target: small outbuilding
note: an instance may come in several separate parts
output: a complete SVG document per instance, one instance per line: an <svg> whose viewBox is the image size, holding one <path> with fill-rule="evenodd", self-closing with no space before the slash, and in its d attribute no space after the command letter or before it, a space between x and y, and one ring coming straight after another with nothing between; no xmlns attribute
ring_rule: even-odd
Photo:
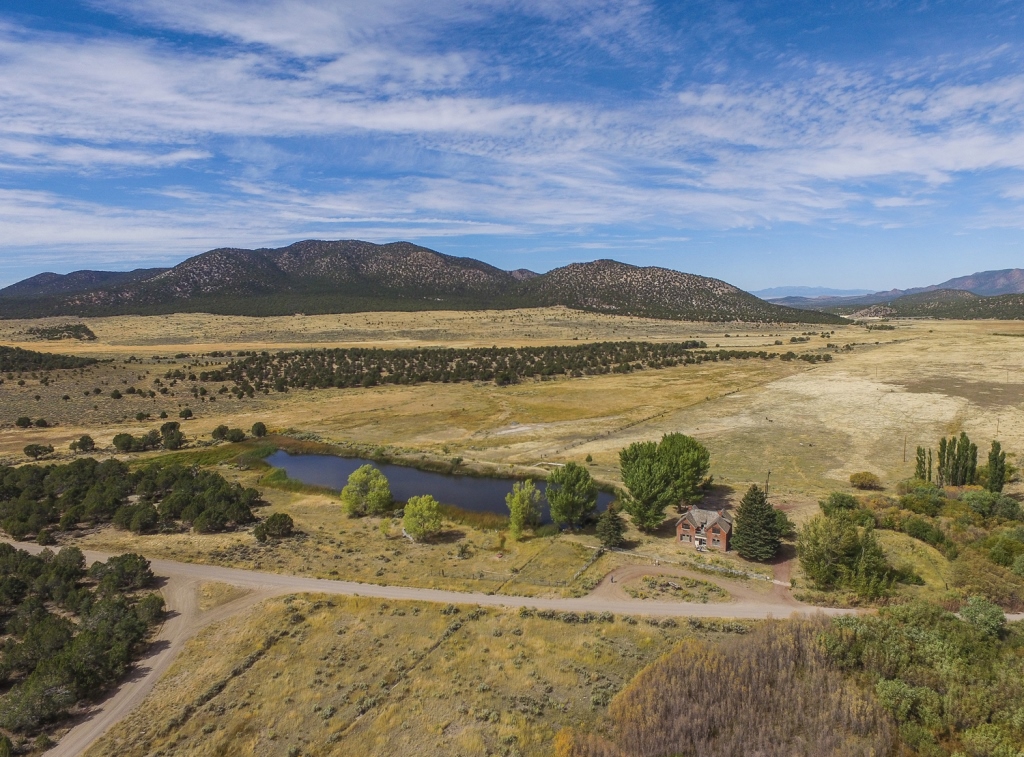
<svg viewBox="0 0 1024 757"><path fill-rule="evenodd" d="M695 508L691 508L678 519L676 526L677 540L681 543L691 543L697 550L702 551L709 549L728 551L732 528L732 520L725 515L724 511L706 510Z"/></svg>

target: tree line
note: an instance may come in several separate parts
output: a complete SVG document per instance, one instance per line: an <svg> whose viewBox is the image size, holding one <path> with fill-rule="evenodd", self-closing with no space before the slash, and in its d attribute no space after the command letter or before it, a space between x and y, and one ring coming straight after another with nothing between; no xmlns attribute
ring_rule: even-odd
<svg viewBox="0 0 1024 757"><path fill-rule="evenodd" d="M14 347L0 346L0 371L7 372L44 371L66 369L76 369L96 364L98 360L94 358L88 358L52 353L46 353Z"/></svg>
<svg viewBox="0 0 1024 757"><path fill-rule="evenodd" d="M705 342L654 343L629 341L566 346L466 348L422 348L395 350L349 348L253 354L232 361L225 367L197 373L175 369L167 372L164 378L174 380L190 379L205 382L234 382L232 392L238 397L253 396L255 392L286 391L291 388L317 389L403 384L485 381L505 385L536 377L600 375L731 360L759 359L766 360L780 357L777 353L760 350L706 350Z"/></svg>
<svg viewBox="0 0 1024 757"><path fill-rule="evenodd" d="M259 491L230 482L215 472L179 465L155 464L135 470L117 459L99 462L91 458L83 458L64 465L27 465L19 467L0 466L0 526L15 539L22 539L34 533L39 540L47 539L53 530L71 531L81 524L113 523L117 527L140 533L168 529L178 531L183 525L201 533L220 531L256 521L253 509L263 504Z"/></svg>
<svg viewBox="0 0 1024 757"><path fill-rule="evenodd" d="M0 648L0 728L28 736L62 719L76 703L97 698L124 677L142 650L146 636L163 615L163 601L158 593L140 593L152 583L153 575L145 558L129 553L86 568L83 553L75 547L65 547L55 554L48 549L35 556L0 542L0 622L6 636ZM0 749L12 754L10 740L0 735Z"/></svg>

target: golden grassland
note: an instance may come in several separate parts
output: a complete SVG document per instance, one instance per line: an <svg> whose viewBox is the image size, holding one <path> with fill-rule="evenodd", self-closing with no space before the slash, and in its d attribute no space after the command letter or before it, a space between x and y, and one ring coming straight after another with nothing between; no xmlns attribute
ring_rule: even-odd
<svg viewBox="0 0 1024 757"><path fill-rule="evenodd" d="M569 623L556 618L524 617L518 611L461 607L456 611L433 604L300 595L268 600L241 617L209 627L193 640L144 704L91 748L87 755L250 755L405 754L428 755L550 755L553 736L562 727L586 728L595 725L611 697L642 668L685 638L714 632L695 630L685 623L617 618L610 622ZM711 622L709 628L732 626Z"/></svg>

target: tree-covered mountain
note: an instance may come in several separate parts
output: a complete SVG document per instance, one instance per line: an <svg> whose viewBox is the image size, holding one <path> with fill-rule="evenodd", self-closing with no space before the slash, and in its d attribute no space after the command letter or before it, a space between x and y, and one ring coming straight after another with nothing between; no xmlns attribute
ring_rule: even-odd
<svg viewBox="0 0 1024 757"><path fill-rule="evenodd" d="M83 270L65 274L44 272L4 288L0 290L0 298L40 298L58 295L65 295L147 279L166 271L166 268L152 268L121 272Z"/></svg>
<svg viewBox="0 0 1024 757"><path fill-rule="evenodd" d="M361 241L307 241L276 249L215 249L149 276L105 283L74 292L41 292L36 296L0 294L0 318L201 312L259 316L304 313L330 313L391 310L498 309L560 305L581 310L682 320L838 323L841 319L831 314L795 310L768 303L722 281L660 268L643 268L607 260L572 264L540 275L523 269L508 272L471 258L450 256L406 242L379 245ZM7 290L29 291L24 281Z"/></svg>
<svg viewBox="0 0 1024 757"><path fill-rule="evenodd" d="M1015 320L1024 319L1024 294L1013 294L985 297L961 290L943 289L899 297L884 303L873 304L866 308L843 307L834 311L861 317L879 316L884 317L927 317L947 319L982 319Z"/></svg>

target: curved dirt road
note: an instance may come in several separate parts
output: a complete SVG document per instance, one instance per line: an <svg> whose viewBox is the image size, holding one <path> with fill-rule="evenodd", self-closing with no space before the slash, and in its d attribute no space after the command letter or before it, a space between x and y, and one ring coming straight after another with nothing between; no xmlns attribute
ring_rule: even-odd
<svg viewBox="0 0 1024 757"><path fill-rule="evenodd" d="M156 559L150 560L153 573L165 581L161 588L169 613L147 655L136 666L134 674L113 693L77 722L48 754L54 757L71 757L81 754L99 737L141 703L190 638L208 624L229 617L266 598L291 593L319 593L388 599L512 608L528 607L564 611L646 615L655 616L755 619L787 617L794 613L820 613L831 616L856 613L850 609L821 608L796 602L784 588L765 593L738 591L740 582L714 578L728 586L736 601L711 604L636 600L621 595L607 576L592 594L581 598L539 598L464 592L319 579ZM201 583L217 582L250 590L246 595L206 612L199 610L197 592ZM108 559L109 554L85 551L88 563ZM44 548L31 544L7 542L36 554ZM641 568L638 574L664 570Z"/></svg>

